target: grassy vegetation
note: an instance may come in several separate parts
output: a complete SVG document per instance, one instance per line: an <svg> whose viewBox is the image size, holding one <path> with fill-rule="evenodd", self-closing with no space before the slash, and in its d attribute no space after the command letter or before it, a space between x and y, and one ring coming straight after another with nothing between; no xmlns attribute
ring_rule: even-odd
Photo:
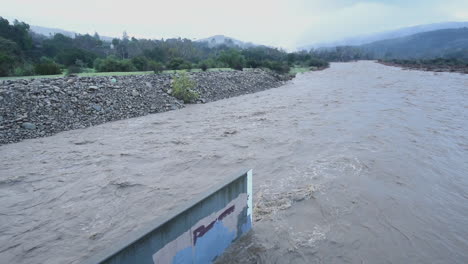
<svg viewBox="0 0 468 264"><path fill-rule="evenodd" d="M96 72L92 69L86 69L85 72L75 74L80 77L108 76L118 76L137 75L154 74L154 71L147 71L125 72ZM23 76L18 76L0 77L0 80L12 80L21 79L44 78L51 78L64 77L65 73L61 74L55 75L45 75ZM311 67L295 66L290 68L289 74L294 75L301 73L307 72L312 70ZM163 73L171 74L177 73L198 72L202 72L202 69L197 68L189 70L164 70ZM211 68L206 71L211 72L232 71L235 69L229 68ZM244 71L253 70L250 68L244 68Z"/></svg>
<svg viewBox="0 0 468 264"><path fill-rule="evenodd" d="M295 75L299 73L303 73L306 72L311 71L310 67L305 67L298 66L294 67L291 67L289 74Z"/></svg>
<svg viewBox="0 0 468 264"><path fill-rule="evenodd" d="M88 71L86 72L78 73L77 76L82 77L106 76L118 76L137 75L154 74L154 71L148 71L126 72L100 72ZM12 80L21 79L44 78L51 78L64 77L66 74L60 74L56 75L45 75L23 76L18 76L0 77L0 80ZM166 70L162 73L172 73L195 72L201 72L201 69L194 69L190 70ZM234 71L230 68L212 68L206 71L212 72L227 71Z"/></svg>
<svg viewBox="0 0 468 264"><path fill-rule="evenodd" d="M186 103L193 103L199 98L199 94L192 89L194 89L196 85L195 81L191 80L187 74L185 73L180 73L175 76L173 84L172 83L173 89L172 94L178 99L183 100L185 104Z"/></svg>
<svg viewBox="0 0 468 264"><path fill-rule="evenodd" d="M164 70L163 73L178 73L195 72L202 72L202 69L198 68L194 68L196 69L186 70L188 69L176 70ZM235 69L229 68L211 68L206 70L209 72L213 72L226 71L232 71Z"/></svg>
<svg viewBox="0 0 468 264"><path fill-rule="evenodd" d="M11 80L24 79L41 78L50 78L61 77L65 76L61 74L59 75L49 75L31 76L16 76L0 77L0 80Z"/></svg>
<svg viewBox="0 0 468 264"><path fill-rule="evenodd" d="M84 77L105 76L119 76L132 75L136 75L153 74L153 72L151 71L142 71L140 72L96 72L80 73L76 74L77 76ZM66 75L64 74L61 74L57 75L45 75L23 76L16 76L4 77L0 77L0 80L9 80L22 79L43 78L52 78L63 77Z"/></svg>

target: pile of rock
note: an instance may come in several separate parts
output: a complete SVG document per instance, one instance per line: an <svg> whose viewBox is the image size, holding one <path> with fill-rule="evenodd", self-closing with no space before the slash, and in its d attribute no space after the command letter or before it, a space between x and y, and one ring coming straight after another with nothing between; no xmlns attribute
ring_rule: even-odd
<svg viewBox="0 0 468 264"><path fill-rule="evenodd" d="M280 86L282 83L279 76L257 69L256 70L242 71L209 72L199 73L191 73L191 79L195 80L197 84L196 90L200 95L201 101L213 101L240 95L257 92L263 90Z"/></svg>
<svg viewBox="0 0 468 264"><path fill-rule="evenodd" d="M135 117L182 108L185 104L171 95L172 74L149 74L106 77L71 77L0 81L0 145L19 141L25 139L51 135L61 131L87 127L111 121ZM262 70L236 71L190 73L191 78L197 82L196 90L200 95L199 102L207 102L281 86L282 82L278 77Z"/></svg>

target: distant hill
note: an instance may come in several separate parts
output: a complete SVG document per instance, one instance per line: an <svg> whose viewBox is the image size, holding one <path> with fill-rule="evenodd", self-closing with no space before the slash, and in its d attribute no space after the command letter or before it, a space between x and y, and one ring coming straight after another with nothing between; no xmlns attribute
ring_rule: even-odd
<svg viewBox="0 0 468 264"><path fill-rule="evenodd" d="M77 33L72 31L69 31L57 28L52 28L44 27L40 26L30 25L30 28L34 33L43 35L47 37L53 36L54 35L58 33L70 37L74 38ZM100 36L100 39L106 41L112 41L113 37Z"/></svg>
<svg viewBox="0 0 468 264"><path fill-rule="evenodd" d="M197 40L195 41L200 42L207 42L209 47L213 47L218 46L223 44L232 47L237 46L241 48L247 48L256 46L258 46L254 44L249 42L245 42L232 38L222 35L216 35L211 37Z"/></svg>
<svg viewBox="0 0 468 264"><path fill-rule="evenodd" d="M62 34L69 37L74 37L76 33L71 31L67 31L62 29L55 28L51 28L38 26L30 25L30 30L31 30L36 33L39 34L46 36L52 36L58 33Z"/></svg>
<svg viewBox="0 0 468 264"><path fill-rule="evenodd" d="M468 59L468 27L455 29L445 29L425 32L403 37L379 41L359 46L363 49L362 50L371 54L376 58L403 59L417 59L426 58L449 57Z"/></svg>
<svg viewBox="0 0 468 264"><path fill-rule="evenodd" d="M454 29L459 28L468 27L468 22L445 22L443 23L438 23L421 25L409 27L402 28L394 30L371 34L347 38L338 41L325 43L317 43L310 45L305 46L300 48L302 50L308 50L312 48L330 47L341 46L353 46L366 44L382 40L398 38L408 36L419 33L438 30L443 29Z"/></svg>

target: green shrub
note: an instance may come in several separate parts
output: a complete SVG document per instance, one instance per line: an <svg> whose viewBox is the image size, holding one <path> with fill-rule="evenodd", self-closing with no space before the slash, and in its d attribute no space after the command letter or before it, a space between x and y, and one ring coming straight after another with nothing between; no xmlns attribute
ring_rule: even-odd
<svg viewBox="0 0 468 264"><path fill-rule="evenodd" d="M36 74L41 75L50 75L61 74L62 71L61 70L60 66L54 62L44 62L37 64L34 66L34 70Z"/></svg>
<svg viewBox="0 0 468 264"><path fill-rule="evenodd" d="M94 66L97 72L126 72L137 71L136 67L132 64L131 60L126 59L124 60L120 60L112 56L110 56L105 59L96 59L94 63Z"/></svg>
<svg viewBox="0 0 468 264"><path fill-rule="evenodd" d="M192 68L193 68L191 63L189 62L184 62L181 66L180 64L180 69L184 69L189 71L190 72Z"/></svg>
<svg viewBox="0 0 468 264"><path fill-rule="evenodd" d="M287 63L283 63L274 61L272 61L264 63L264 67L268 68L273 71L279 74L284 74L289 73L290 69L289 65Z"/></svg>
<svg viewBox="0 0 468 264"><path fill-rule="evenodd" d="M127 59L123 59L125 60L120 61L120 70L118 71L127 72L137 71L137 70L133 64L132 64L131 60Z"/></svg>
<svg viewBox="0 0 468 264"><path fill-rule="evenodd" d="M199 94L197 92L193 91L193 89L196 85L196 83L192 80L189 77L186 73L182 73L176 76L175 75L172 86L173 92L172 90L172 95L178 99L184 101L184 103L193 103L199 98Z"/></svg>
<svg viewBox="0 0 468 264"><path fill-rule="evenodd" d="M236 64L231 67L236 70L243 71L243 67L244 68L242 64Z"/></svg>
<svg viewBox="0 0 468 264"><path fill-rule="evenodd" d="M219 61L224 63L228 65L231 68L238 70L242 70L245 65L246 65L246 61L245 57L241 54L241 52L235 49L229 49L231 50L222 51L219 56L218 59Z"/></svg>
<svg viewBox="0 0 468 264"><path fill-rule="evenodd" d="M148 62L148 66L149 70L151 70L156 74L161 73L165 68L163 64L159 62L153 61L152 60Z"/></svg>
<svg viewBox="0 0 468 264"><path fill-rule="evenodd" d="M73 74L81 73L82 72L82 68L76 65L72 65L68 67L66 73L67 76Z"/></svg>
<svg viewBox="0 0 468 264"><path fill-rule="evenodd" d="M68 48L64 50L63 50L56 55L55 57L57 62L62 64L66 66L70 66L76 64L77 60L78 61L85 65L82 66L91 66L93 62L96 58L97 56L93 53L92 52L81 49L75 48Z"/></svg>
<svg viewBox="0 0 468 264"><path fill-rule="evenodd" d="M0 77L7 76L11 75L11 74L14 70L15 61L13 57L10 56L5 54L0 51Z"/></svg>
<svg viewBox="0 0 468 264"><path fill-rule="evenodd" d="M0 27L0 76L8 76L14 74L15 68L23 62L22 56L22 52L20 48L17 43L12 40L7 39L3 37L3 33ZM2 22L2 19L0 16L0 22ZM7 27L9 22L6 22Z"/></svg>
<svg viewBox="0 0 468 264"><path fill-rule="evenodd" d="M247 62L247 67L252 68L257 68L261 66L261 63L258 61L253 59L249 59Z"/></svg>
<svg viewBox="0 0 468 264"><path fill-rule="evenodd" d="M132 64L134 65L137 70L141 71L145 71L149 70L149 62L147 58L142 56L138 56L131 59Z"/></svg>
<svg viewBox="0 0 468 264"><path fill-rule="evenodd" d="M317 68L328 67L329 65L329 63L323 60L316 58L311 58L308 62L308 66L313 67L319 67Z"/></svg>
<svg viewBox="0 0 468 264"><path fill-rule="evenodd" d="M207 72L208 67L206 63L202 63L198 66L202 69L201 70L205 72L206 70Z"/></svg>
<svg viewBox="0 0 468 264"><path fill-rule="evenodd" d="M179 58L174 58L170 60L170 61L167 65L168 69L173 70L177 70L182 69L182 65L186 62L183 59Z"/></svg>
<svg viewBox="0 0 468 264"><path fill-rule="evenodd" d="M207 66L207 69L212 68L220 68L227 67L227 65L226 64L221 62L217 60L212 58L207 58L209 59L204 60L199 63L199 65L200 69L202 64L203 66L203 64Z"/></svg>
<svg viewBox="0 0 468 264"><path fill-rule="evenodd" d="M119 71L120 68L118 59L111 57L109 57L105 59L99 59L101 58L96 59L94 63L94 68L95 68L97 72L112 72Z"/></svg>
<svg viewBox="0 0 468 264"><path fill-rule="evenodd" d="M34 66L28 63L26 63L18 67L15 67L13 73L14 76L30 76L35 74Z"/></svg>

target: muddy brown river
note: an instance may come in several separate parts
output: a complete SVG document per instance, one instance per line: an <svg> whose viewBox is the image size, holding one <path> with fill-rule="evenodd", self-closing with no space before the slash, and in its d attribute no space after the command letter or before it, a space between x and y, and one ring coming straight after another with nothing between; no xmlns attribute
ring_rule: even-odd
<svg viewBox="0 0 468 264"><path fill-rule="evenodd" d="M238 241L216 262L221 263L468 263L468 75L404 70L366 61L351 63L336 63L324 71L301 74L289 83L279 88L164 113L109 123L85 129L63 132L51 137L29 140L0 147L0 263L79 263L127 234L218 183L234 172L247 167L254 169L254 230Z"/></svg>

